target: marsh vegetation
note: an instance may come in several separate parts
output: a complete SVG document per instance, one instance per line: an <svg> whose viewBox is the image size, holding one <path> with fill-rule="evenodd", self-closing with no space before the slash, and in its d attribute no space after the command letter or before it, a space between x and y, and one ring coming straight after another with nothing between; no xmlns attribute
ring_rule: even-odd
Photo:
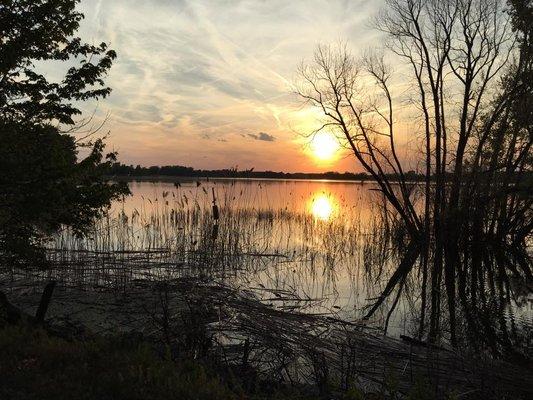
<svg viewBox="0 0 533 400"><path fill-rule="evenodd" d="M48 316L69 331L74 325L98 335L111 332L142 332L144 339L163 344L177 357L211 360L241 368L253 368L255 379L296 384L313 384L322 394L355 390L377 392L392 384L399 393L407 393L420 381L426 393L450 393L456 390L477 387L479 379L492 379L505 387L516 368L510 364L499 364L486 354L473 364L468 359L456 358L446 342L432 348L417 340L420 282L414 278L406 283L401 296L386 300L370 321L363 320L401 261L409 244L400 223L387 217L382 196L373 184L357 182L245 181L206 180L175 183L143 182L129 184L133 195L115 203L107 215L96 220L89 235L79 237L66 228L47 242L48 267L44 270L28 267L12 271L12 294L28 290L38 298L41 292L30 289L51 280L61 281L64 289L55 294L56 309ZM501 321L514 330L515 350L526 356L531 324L530 298L524 293L508 300ZM465 355L470 354L471 346L465 343L462 348ZM405 374L405 362L410 359L410 374ZM31 304L33 297L29 296L19 304ZM416 342L402 342L400 336Z"/></svg>
<svg viewBox="0 0 533 400"><path fill-rule="evenodd" d="M533 393L531 283L533 144L533 7L529 0L388 0L373 24L386 38L383 50L353 57L346 45L317 47L313 60L301 64L295 90L306 107L322 118L314 131L306 132L317 159L328 159L341 145L363 171L359 182L212 179L186 167L188 179L171 176L172 167L152 169L167 172L167 182L120 182L109 175L129 168L117 163L117 152L105 153L105 135L91 117L80 120L82 101L104 99L112 90L103 81L117 55L104 43L92 46L75 36L84 15L76 10L78 0L14 0L0 4L0 280L0 345L19 347L4 360L17 371L0 375L21 397L27 396L19 382L47 367L48 356L65 364L69 377L90 382L104 363L95 353L110 351L106 336L124 338L140 348L114 352L111 376L123 376L125 384L152 391L154 399L180 394L181 383L194 379L183 395L228 398L255 392L254 385L297 387L321 398L363 398L366 392L384 398L470 397L474 398L529 397ZM73 64L56 83L38 71L38 64L67 62ZM210 176L271 176L232 169L208 172ZM239 376L244 392L233 391L229 371ZM123 374L125 358L141 371ZM217 378L204 375L205 366L215 366ZM104 375L102 390L111 394L109 377Z"/></svg>

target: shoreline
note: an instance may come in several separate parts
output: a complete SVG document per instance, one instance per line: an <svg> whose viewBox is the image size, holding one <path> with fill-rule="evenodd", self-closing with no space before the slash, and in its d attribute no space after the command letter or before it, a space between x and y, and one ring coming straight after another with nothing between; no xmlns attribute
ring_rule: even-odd
<svg viewBox="0 0 533 400"><path fill-rule="evenodd" d="M256 177L222 177L200 176L179 176L157 175L151 176L108 176L107 179L119 182L167 182L171 183L200 181L204 182L213 181L233 181L268 182L316 182L339 183L351 183L363 185L367 183L372 184L376 184L376 181L372 179L341 179L319 178L278 178ZM423 183L418 181L410 181L406 183L416 184ZM392 181L393 184L397 184L397 181Z"/></svg>
<svg viewBox="0 0 533 400"><path fill-rule="evenodd" d="M385 336L371 330L364 325L318 315L308 315L295 311L278 310L264 304L249 293L215 282L183 278L166 280L134 280L123 290L107 287L78 287L59 280L45 323L58 332L69 333L84 340L116 335L123 337L139 338L150 343L165 343L176 351L202 351L205 356L223 354L224 369L240 365L254 371L255 376L266 382L274 378L264 367L275 364L278 354L290 355L291 368L283 370L295 374L292 382L299 385L317 385L315 370L317 360L327 368L330 384L356 378L362 392L371 393L387 386L387 374L395 376L398 393L408 394L417 379L422 379L441 393L480 391L488 395L500 391L520 397L531 393L533 377L517 365L484 357L475 357L450 348L442 348ZM43 280L4 282L0 287L17 307L31 315L39 301ZM346 370L345 359L348 355L358 362ZM188 342L193 348L180 348ZM333 385L330 389L341 390Z"/></svg>

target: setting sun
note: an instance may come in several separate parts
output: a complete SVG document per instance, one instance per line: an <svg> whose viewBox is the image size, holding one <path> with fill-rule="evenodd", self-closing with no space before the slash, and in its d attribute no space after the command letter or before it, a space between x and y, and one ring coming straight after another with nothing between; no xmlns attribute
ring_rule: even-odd
<svg viewBox="0 0 533 400"><path fill-rule="evenodd" d="M312 153L317 160L324 161L329 161L334 159L340 147L337 139L330 133L320 132L314 136L311 142L311 147Z"/></svg>

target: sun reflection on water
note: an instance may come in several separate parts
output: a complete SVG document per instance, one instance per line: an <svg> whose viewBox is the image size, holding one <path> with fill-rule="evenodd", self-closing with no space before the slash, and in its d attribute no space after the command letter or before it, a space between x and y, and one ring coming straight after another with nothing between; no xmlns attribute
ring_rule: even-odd
<svg viewBox="0 0 533 400"><path fill-rule="evenodd" d="M331 195L324 192L315 193L311 198L309 208L312 215L318 220L327 221L331 219L334 215L336 208L336 203Z"/></svg>

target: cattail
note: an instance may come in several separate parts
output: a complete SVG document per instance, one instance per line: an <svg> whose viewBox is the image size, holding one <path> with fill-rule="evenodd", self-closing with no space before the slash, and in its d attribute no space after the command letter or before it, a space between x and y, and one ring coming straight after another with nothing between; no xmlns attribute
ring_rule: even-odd
<svg viewBox="0 0 533 400"><path fill-rule="evenodd" d="M212 188L213 204L213 219L214 219L216 223L218 223L219 217L219 211L218 207L216 203L216 198L214 188Z"/></svg>

